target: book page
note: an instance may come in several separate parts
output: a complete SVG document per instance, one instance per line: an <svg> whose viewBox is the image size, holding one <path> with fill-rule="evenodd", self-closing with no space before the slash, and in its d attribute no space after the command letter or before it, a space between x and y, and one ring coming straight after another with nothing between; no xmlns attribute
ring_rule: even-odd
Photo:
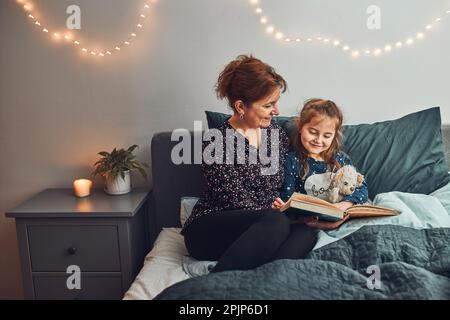
<svg viewBox="0 0 450 320"><path fill-rule="evenodd" d="M315 197L294 192L290 199L291 200L300 201L302 202L319 205L325 207L337 208L333 206L333 205L326 201Z"/></svg>
<svg viewBox="0 0 450 320"><path fill-rule="evenodd" d="M368 217L373 216L371 217L382 216L394 216L399 214L401 213L396 210L380 206L364 205L356 205L346 210L352 217Z"/></svg>

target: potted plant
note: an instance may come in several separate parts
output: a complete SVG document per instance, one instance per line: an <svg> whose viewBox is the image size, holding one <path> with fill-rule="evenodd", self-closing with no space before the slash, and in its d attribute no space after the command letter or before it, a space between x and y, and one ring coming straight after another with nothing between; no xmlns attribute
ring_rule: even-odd
<svg viewBox="0 0 450 320"><path fill-rule="evenodd" d="M146 180L147 176L144 167L148 168L148 165L135 159L137 157L132 153L139 145L132 145L127 150L114 148L111 153L104 151L97 153L102 156L94 165L95 169L92 173L93 178L98 174L104 177L105 181L105 192L112 195L119 195L129 193L131 190L131 183L130 172L137 169Z"/></svg>

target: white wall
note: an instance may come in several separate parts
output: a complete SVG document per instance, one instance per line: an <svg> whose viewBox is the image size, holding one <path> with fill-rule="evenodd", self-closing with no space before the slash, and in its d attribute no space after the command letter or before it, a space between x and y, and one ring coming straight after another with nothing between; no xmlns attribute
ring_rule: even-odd
<svg viewBox="0 0 450 320"><path fill-rule="evenodd" d="M204 119L204 109L227 111L225 102L217 101L213 89L217 76L227 62L242 53L251 53L274 66L288 81L289 89L280 102L283 115L294 115L304 100L310 97L323 97L333 99L342 106L348 123L374 122L394 118L432 106L441 106L443 121L450 124L450 94L449 85L450 63L450 14L418 44L377 58L362 58L355 60L331 46L309 44L287 45L269 38L258 21L248 0L159 0L150 11L148 24L133 45L110 59L83 57L68 46L50 41L26 17L14 0L0 2L0 214L47 187L69 187L75 177L88 175L99 150L136 143L142 146L138 153L141 160L149 161L149 143L154 132L181 127L192 128L193 120ZM363 0L302 0L261 0L263 7L275 25L286 33L290 32L341 39L353 47L379 46L414 34L435 17L450 8L449 1ZM143 0L69 0L43 0L36 2L37 16L51 26L63 27L66 19L65 9L70 4L80 4L82 12L82 39L97 46L123 38L137 22L137 11ZM0 216L0 298L17 298L22 296L20 273L14 222ZM368 31L366 8L372 4L380 6L382 15L382 30ZM134 176L136 184L146 183L139 177Z"/></svg>

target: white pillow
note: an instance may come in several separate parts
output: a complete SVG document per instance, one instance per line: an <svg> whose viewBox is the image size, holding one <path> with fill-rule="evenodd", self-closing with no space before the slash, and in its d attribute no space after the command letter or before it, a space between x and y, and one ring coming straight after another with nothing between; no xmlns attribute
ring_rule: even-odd
<svg viewBox="0 0 450 320"><path fill-rule="evenodd" d="M191 214L193 209L199 198L195 197L181 197L180 210L180 222L183 227L185 223Z"/></svg>

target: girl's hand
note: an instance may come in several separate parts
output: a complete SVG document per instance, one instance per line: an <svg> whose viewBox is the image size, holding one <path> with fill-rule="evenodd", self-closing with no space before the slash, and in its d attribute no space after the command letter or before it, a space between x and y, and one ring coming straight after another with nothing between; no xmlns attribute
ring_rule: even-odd
<svg viewBox="0 0 450 320"><path fill-rule="evenodd" d="M273 203L272 204L272 209L280 210L285 204L285 202L280 199L282 198L277 197Z"/></svg>
<svg viewBox="0 0 450 320"><path fill-rule="evenodd" d="M344 202L335 203L332 205L338 208L343 211L345 211L349 208L353 206L353 203L349 201L342 201Z"/></svg>
<svg viewBox="0 0 450 320"><path fill-rule="evenodd" d="M317 220L315 221L306 222L305 224L312 228L316 229L325 230L331 230L335 229L339 227L348 219L350 215L346 214L343 219L336 222L326 222Z"/></svg>

